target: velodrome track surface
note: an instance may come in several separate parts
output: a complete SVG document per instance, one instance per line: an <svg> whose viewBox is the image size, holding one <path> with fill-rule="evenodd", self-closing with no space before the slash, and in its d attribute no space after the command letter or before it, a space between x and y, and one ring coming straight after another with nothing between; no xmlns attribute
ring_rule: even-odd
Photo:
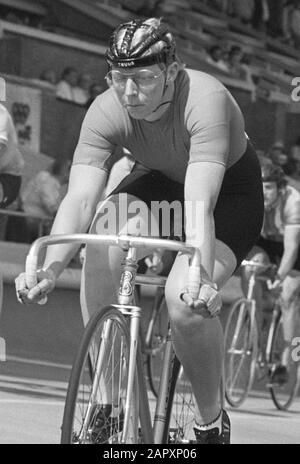
<svg viewBox="0 0 300 464"><path fill-rule="evenodd" d="M4 304L0 324L0 334L6 341L6 362L0 362L0 444L52 444L59 443L64 402L71 364L82 332L82 326L78 301L78 291L57 289L49 299L47 306L22 307L16 300L12 284L4 287ZM239 410L229 410L232 423L232 443L290 443L300 443L300 399L296 400L291 412L281 412L276 410L270 398L263 388L253 393Z"/></svg>

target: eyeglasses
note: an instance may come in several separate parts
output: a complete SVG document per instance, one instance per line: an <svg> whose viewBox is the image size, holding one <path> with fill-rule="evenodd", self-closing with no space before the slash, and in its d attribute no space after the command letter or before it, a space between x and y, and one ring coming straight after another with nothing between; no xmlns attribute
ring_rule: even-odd
<svg viewBox="0 0 300 464"><path fill-rule="evenodd" d="M112 70L108 72L105 78L109 86L113 86L120 89L124 89L126 85L128 79L132 79L139 88L145 89L150 87L154 85L157 78L161 76L165 71L163 71L157 75L153 71L144 69L133 73L123 73L117 70Z"/></svg>

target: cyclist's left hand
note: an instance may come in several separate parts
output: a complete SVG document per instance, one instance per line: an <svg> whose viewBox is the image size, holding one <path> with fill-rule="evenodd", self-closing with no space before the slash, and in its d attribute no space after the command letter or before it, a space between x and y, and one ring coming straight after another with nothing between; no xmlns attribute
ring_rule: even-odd
<svg viewBox="0 0 300 464"><path fill-rule="evenodd" d="M212 318L217 316L221 310L222 304L221 296L216 288L214 288L214 284L204 283L206 284L202 284L199 292L199 296L195 301L188 292L183 292L181 298L185 303L197 313L206 318Z"/></svg>

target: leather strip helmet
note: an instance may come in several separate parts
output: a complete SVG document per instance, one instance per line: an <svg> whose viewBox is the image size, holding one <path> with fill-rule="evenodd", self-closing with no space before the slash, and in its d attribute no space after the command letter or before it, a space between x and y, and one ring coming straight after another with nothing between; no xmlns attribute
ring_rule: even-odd
<svg viewBox="0 0 300 464"><path fill-rule="evenodd" d="M119 25L113 33L110 39L109 48L107 49L105 57L109 67L114 66L122 68L128 68L140 66L148 66L153 64L164 63L167 65L176 60L176 47L175 40L167 25L162 23L160 19L155 18L151 18L146 20L135 20ZM162 42L161 47L152 47L159 42Z"/></svg>

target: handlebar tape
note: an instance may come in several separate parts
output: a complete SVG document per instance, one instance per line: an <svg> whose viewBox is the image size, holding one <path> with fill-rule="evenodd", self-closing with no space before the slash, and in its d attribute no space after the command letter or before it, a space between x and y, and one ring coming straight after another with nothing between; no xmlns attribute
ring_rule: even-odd
<svg viewBox="0 0 300 464"><path fill-rule="evenodd" d="M188 292L191 297L195 300L198 299L200 290L201 280L201 270L199 266L195 266L191 265L189 268L188 277ZM205 301L200 300L204 309L207 309L207 305Z"/></svg>
<svg viewBox="0 0 300 464"><path fill-rule="evenodd" d="M28 255L26 259L26 264L25 268L26 276L26 284L29 289L33 288L37 283L37 257ZM47 302L48 299L46 295L45 297L38 301L38 304L43 305Z"/></svg>
<svg viewBox="0 0 300 464"><path fill-rule="evenodd" d="M189 268L188 275L188 292L193 299L197 299L199 295L201 278L201 271L199 266L195 266L191 265Z"/></svg>

